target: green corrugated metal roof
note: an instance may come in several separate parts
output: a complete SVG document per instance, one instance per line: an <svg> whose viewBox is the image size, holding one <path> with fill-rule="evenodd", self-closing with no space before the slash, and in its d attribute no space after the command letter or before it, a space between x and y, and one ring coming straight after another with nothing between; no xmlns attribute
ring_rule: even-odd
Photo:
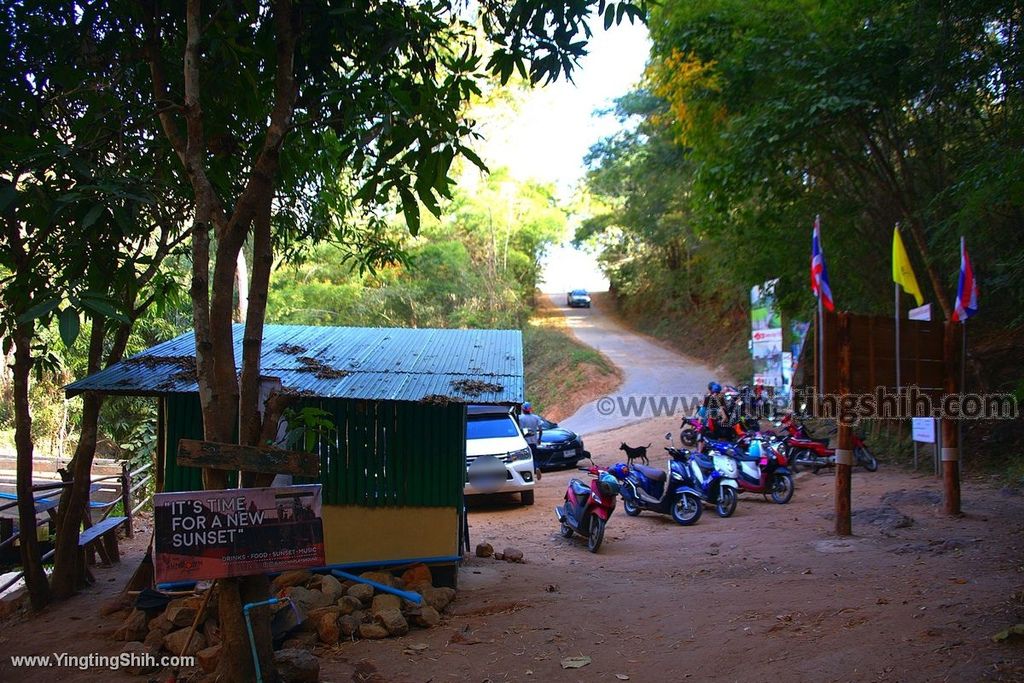
<svg viewBox="0 0 1024 683"><path fill-rule="evenodd" d="M265 328L260 370L264 376L280 378L283 386L309 396L369 400L414 401L442 397L459 402L514 404L524 399L522 336L519 330L321 327L268 324ZM65 387L68 397L92 390L108 394L157 395L197 392L194 370L195 343L192 331L152 348ZM240 361L243 325L233 325L236 362Z"/></svg>

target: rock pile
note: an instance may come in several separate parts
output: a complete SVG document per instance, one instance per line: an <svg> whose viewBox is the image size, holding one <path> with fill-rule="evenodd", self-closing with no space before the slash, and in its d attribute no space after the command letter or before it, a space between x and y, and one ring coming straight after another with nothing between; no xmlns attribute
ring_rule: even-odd
<svg viewBox="0 0 1024 683"><path fill-rule="evenodd" d="M484 542L477 545L475 551L476 556L482 558L491 557L496 560L502 560L512 563L525 563L523 552L517 548L509 547L502 552L495 552L493 547L490 543Z"/></svg>
<svg viewBox="0 0 1024 683"><path fill-rule="evenodd" d="M317 658L302 656L317 646L333 646L345 640L386 638L406 635L413 628L429 628L440 623L441 615L455 597L454 589L434 586L429 568L424 565L416 565L398 576L385 572L365 572L360 578L397 589L418 593L422 599L420 605L376 588L367 583L340 580L330 574L313 574L305 570L285 571L272 582L271 594L289 599L271 607L273 634L281 647L274 656L282 677L286 681L316 681L318 676ZM203 609L205 594L191 595L170 600L164 609L144 611L133 606L126 596L103 606L101 613L120 616L124 621L113 633L114 640L125 641L124 652L184 654L196 657L197 664L205 673L216 671L221 650L222 636L217 617L217 592L214 586L214 592ZM198 628L191 631L199 614ZM152 671L137 670L131 673L142 674Z"/></svg>

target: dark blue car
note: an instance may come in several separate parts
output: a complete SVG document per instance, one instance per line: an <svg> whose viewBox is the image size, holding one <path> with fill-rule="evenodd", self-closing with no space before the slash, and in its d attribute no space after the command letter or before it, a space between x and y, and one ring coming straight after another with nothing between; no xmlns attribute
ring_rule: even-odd
<svg viewBox="0 0 1024 683"><path fill-rule="evenodd" d="M589 453L585 450L582 438L572 431L559 427L558 424L541 418L542 426L541 442L534 452L534 466L544 471L563 468L575 467L579 460L590 457Z"/></svg>

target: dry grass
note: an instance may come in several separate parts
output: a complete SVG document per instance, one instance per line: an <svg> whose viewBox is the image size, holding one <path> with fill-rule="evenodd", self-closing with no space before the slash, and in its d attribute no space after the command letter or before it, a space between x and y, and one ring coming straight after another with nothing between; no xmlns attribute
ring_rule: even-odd
<svg viewBox="0 0 1024 683"><path fill-rule="evenodd" d="M578 341L569 330L564 315L545 297L538 297L535 312L524 331L525 366L527 397L548 420L558 421L572 414L582 405L610 392L621 383L621 371L600 353Z"/></svg>

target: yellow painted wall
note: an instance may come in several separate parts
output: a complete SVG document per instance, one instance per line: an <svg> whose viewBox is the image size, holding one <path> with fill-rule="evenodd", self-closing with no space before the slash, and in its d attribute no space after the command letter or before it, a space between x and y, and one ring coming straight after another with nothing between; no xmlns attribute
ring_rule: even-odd
<svg viewBox="0 0 1024 683"><path fill-rule="evenodd" d="M453 507L371 507L323 505L322 512L324 528L326 560L328 564L341 564L457 555L458 531L458 513Z"/></svg>

